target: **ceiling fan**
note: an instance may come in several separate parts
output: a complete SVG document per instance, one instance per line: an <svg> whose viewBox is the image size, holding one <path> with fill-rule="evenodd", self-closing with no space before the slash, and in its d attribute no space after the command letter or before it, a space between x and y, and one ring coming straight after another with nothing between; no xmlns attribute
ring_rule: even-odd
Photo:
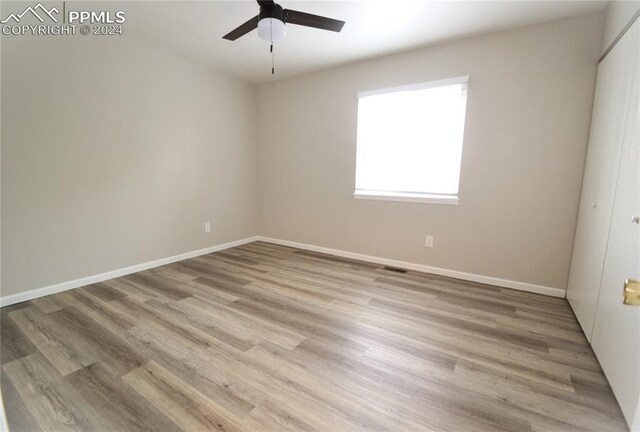
<svg viewBox="0 0 640 432"><path fill-rule="evenodd" d="M259 36L263 39L272 44L281 40L285 37L286 33L285 23L287 23L327 30L336 32L340 32L346 22L325 17L288 9L284 9L272 0L260 1L256 1L260 6L260 13L224 36L222 38L233 41L257 28Z"/></svg>

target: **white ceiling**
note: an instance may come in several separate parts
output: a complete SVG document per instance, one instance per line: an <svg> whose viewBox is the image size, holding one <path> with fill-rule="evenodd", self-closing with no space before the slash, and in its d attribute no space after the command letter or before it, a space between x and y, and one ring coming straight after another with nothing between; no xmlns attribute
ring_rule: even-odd
<svg viewBox="0 0 640 432"><path fill-rule="evenodd" d="M273 78L270 73L271 61L268 43L258 38L256 30L234 41L225 40L221 37L259 12L256 1L153 1L110 3L106 8L112 10L119 8L126 11L127 18L124 29L127 37L142 40L157 47L177 53L252 83L262 82L312 71L350 62L446 41L600 11L606 7L607 1L432 1L418 0L316 1L294 1L280 0L283 7L344 20L346 24L341 33L337 33L293 25L287 25L287 38L274 47L276 74ZM96 9L98 3L92 2L91 9Z"/></svg>

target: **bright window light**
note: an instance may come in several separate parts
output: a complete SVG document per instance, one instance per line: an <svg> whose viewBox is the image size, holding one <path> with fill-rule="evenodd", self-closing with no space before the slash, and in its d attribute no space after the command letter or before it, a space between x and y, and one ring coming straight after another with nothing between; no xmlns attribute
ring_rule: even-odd
<svg viewBox="0 0 640 432"><path fill-rule="evenodd" d="M414 200L453 201L457 202L465 118L468 77L460 77L445 80L360 93L358 108L356 185L355 196L361 198L383 197Z"/></svg>

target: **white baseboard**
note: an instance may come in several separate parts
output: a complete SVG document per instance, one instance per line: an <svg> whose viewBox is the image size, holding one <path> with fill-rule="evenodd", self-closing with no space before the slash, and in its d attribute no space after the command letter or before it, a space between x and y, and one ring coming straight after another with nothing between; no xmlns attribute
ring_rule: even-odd
<svg viewBox="0 0 640 432"><path fill-rule="evenodd" d="M307 244L261 236L251 237L169 257L103 273L39 288L8 296L0 297L0 307L7 306L18 303L115 278L195 257L257 241L261 241L286 246L362 261L412 270L502 287L525 291L557 297L565 297L565 290L558 288L544 286L446 269L420 264L373 256Z"/></svg>
<svg viewBox="0 0 640 432"><path fill-rule="evenodd" d="M564 298L566 293L564 289L557 288L504 279L452 270L385 258L334 249L291 241L272 238L262 236L258 236L258 240L269 243L312 251L357 260L422 272L491 285L523 291L531 292L550 296Z"/></svg>
<svg viewBox="0 0 640 432"><path fill-rule="evenodd" d="M119 277L191 258L211 253L238 246L259 240L259 236L255 236L239 240L216 245L210 247L140 264L103 273L39 288L8 296L0 297L0 307L8 306L14 304L57 293Z"/></svg>

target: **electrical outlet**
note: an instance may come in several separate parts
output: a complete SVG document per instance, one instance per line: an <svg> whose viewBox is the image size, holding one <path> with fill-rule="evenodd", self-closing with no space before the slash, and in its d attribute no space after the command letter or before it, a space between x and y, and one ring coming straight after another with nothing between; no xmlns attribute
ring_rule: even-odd
<svg viewBox="0 0 640 432"><path fill-rule="evenodd" d="M425 241L425 247L430 248L434 247L433 246L434 237L431 235L427 235Z"/></svg>
<svg viewBox="0 0 640 432"><path fill-rule="evenodd" d="M211 224L208 222L204 224L204 229L205 233L209 233L211 230Z"/></svg>

